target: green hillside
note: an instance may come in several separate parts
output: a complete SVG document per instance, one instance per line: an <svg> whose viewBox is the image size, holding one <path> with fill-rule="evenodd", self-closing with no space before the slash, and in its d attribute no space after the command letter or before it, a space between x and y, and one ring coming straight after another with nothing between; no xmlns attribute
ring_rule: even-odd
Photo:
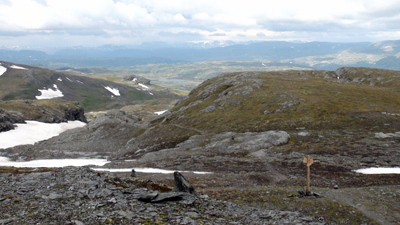
<svg viewBox="0 0 400 225"><path fill-rule="evenodd" d="M101 110L113 108L120 108L126 105L130 105L135 101L156 99L163 98L176 98L176 95L170 93L166 90L154 90L150 87L146 88L140 87L135 87L128 85L116 83L110 81L66 74L46 69L21 65L17 69L15 64L7 62L0 62L2 67L7 69L0 77L0 100L6 101L9 100L16 100L27 99L32 100L38 98L35 96L41 96L41 90L50 90L53 92L59 90L63 95L62 99L70 101L78 101L85 111ZM113 93L109 90L114 90L120 93Z"/></svg>

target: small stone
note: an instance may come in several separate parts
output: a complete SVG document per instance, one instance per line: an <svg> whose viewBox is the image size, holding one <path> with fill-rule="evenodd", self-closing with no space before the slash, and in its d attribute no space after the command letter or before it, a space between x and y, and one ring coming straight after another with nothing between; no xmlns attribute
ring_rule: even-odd
<svg viewBox="0 0 400 225"><path fill-rule="evenodd" d="M110 203L114 204L117 203L117 200L114 198L112 198L106 202Z"/></svg>
<svg viewBox="0 0 400 225"><path fill-rule="evenodd" d="M334 187L334 189L338 189L338 185L334 185L333 189Z"/></svg>
<svg viewBox="0 0 400 225"><path fill-rule="evenodd" d="M264 115L272 113L271 111L267 110L266 109L263 113Z"/></svg>
<svg viewBox="0 0 400 225"><path fill-rule="evenodd" d="M199 215L197 212L186 212L185 215L191 217L197 218Z"/></svg>
<svg viewBox="0 0 400 225"><path fill-rule="evenodd" d="M84 225L84 223L78 220L76 220L72 221L76 224L74 225Z"/></svg>
<svg viewBox="0 0 400 225"><path fill-rule="evenodd" d="M0 224L7 224L11 223L14 219L15 218L11 218L7 219L4 219L0 220Z"/></svg>
<svg viewBox="0 0 400 225"><path fill-rule="evenodd" d="M134 169L133 168L130 176L133 177L137 177L136 173Z"/></svg>

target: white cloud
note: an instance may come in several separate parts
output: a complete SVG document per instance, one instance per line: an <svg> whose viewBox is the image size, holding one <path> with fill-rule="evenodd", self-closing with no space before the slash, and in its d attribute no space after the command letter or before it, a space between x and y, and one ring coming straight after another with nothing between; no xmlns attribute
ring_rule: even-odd
<svg viewBox="0 0 400 225"><path fill-rule="evenodd" d="M317 32L319 38L333 34L353 40L354 36L349 37L349 33L359 32L359 38L372 37L378 32L385 32L390 35L386 38L398 37L397 31L400 27L400 2L393 0L380 1L372 0L337 0L333 1L307 0L300 1L292 0L267 0L263 1L255 0L240 1L216 0L119 0L71 0L67 1L51 0L15 0L11 1L0 1L2 12L0 16L0 32L12 36L19 35L21 40L26 40L34 35L55 39L59 36L70 35L66 42L61 40L57 43L65 43L74 44L78 38L84 41L87 36L87 43L136 43L144 41L167 40L172 40L172 37L158 36L159 33L196 33L203 34L203 38L221 38L217 36L207 35L211 32L225 33L225 39L240 38L244 35L249 38L255 36L248 31L257 29L257 33L265 33L265 38L260 35L254 37L267 39L283 38L289 34L281 32L293 32L292 39L300 34L306 38L311 38L303 32ZM12 39L0 35L0 40L4 43L12 42ZM200 40L200 37L193 36L184 39Z"/></svg>

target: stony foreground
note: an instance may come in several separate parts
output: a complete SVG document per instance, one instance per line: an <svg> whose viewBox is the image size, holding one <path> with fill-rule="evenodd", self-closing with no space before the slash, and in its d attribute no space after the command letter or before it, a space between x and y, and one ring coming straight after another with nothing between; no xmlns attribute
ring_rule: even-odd
<svg viewBox="0 0 400 225"><path fill-rule="evenodd" d="M172 192L172 189L164 185L142 180L135 178L120 178L111 173L96 172L86 167L69 167L61 169L44 169L0 168L0 224L112 224L325 224L322 218L305 217L298 212L280 211L254 208L235 204L210 198L206 195L199 194L193 195L181 192Z"/></svg>

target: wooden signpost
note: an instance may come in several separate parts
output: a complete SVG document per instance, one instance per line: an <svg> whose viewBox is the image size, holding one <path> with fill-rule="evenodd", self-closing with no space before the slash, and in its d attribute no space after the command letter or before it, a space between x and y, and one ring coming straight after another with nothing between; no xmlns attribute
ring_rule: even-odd
<svg viewBox="0 0 400 225"><path fill-rule="evenodd" d="M313 163L313 159L308 156L305 158L304 158L303 162L307 164L307 180L306 195L309 195L310 193L310 167Z"/></svg>

